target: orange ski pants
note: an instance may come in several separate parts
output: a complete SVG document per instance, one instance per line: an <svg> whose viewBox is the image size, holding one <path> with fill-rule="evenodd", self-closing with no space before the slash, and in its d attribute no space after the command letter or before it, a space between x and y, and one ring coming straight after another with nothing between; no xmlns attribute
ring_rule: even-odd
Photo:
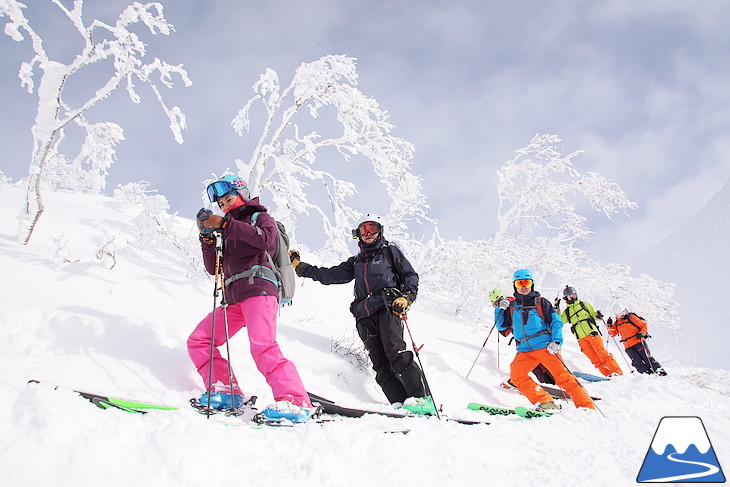
<svg viewBox="0 0 730 487"><path fill-rule="evenodd" d="M622 374L622 370L614 358L605 348L602 340L599 335L589 335L579 340L578 343L582 351L591 361L595 368L599 370L604 376L609 376L613 373Z"/></svg>
<svg viewBox="0 0 730 487"><path fill-rule="evenodd" d="M559 356L548 353L546 348L536 350L517 353L510 367L510 379L516 385L520 392L526 396L530 402L534 404L550 401L554 398L535 382L528 374L539 364L544 365L553 376L557 385L566 391L570 396L576 407L595 409L593 402L575 378L563 364Z"/></svg>

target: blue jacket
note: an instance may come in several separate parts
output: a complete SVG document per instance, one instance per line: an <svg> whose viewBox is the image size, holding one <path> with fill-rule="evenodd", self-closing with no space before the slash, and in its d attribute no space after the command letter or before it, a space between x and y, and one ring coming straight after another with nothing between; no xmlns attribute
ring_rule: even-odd
<svg viewBox="0 0 730 487"><path fill-rule="evenodd" d="M415 299L418 291L419 276L397 246L388 244L387 240L381 239L369 246L360 245L361 252L336 266L328 268L322 268L312 265L308 265L301 271L300 276L310 278L327 285L346 283L355 280L354 292L355 298L352 309L357 320L371 315L385 307L382 295L382 291L386 288L398 288L396 273L402 286L403 292L412 303ZM390 265L388 259L383 253L387 251L386 245L392 253L394 270Z"/></svg>
<svg viewBox="0 0 730 487"><path fill-rule="evenodd" d="M543 308L543 314L547 317L547 322L540 315L535 306L535 299L541 295L536 291L532 291L524 297L518 293L514 293L515 299L512 305L514 309L512 315L499 307L495 308L495 323L499 332L511 328L517 344L517 352L524 352L546 348L549 342L556 342L562 345L563 341L562 332L563 321L554 309L553 305L547 299L541 298L541 304Z"/></svg>

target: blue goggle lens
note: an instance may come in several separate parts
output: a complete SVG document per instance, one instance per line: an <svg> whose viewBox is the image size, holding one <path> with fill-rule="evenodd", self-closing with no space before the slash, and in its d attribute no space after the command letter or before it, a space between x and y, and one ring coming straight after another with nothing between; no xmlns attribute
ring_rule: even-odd
<svg viewBox="0 0 730 487"><path fill-rule="evenodd" d="M238 189L227 181L217 181L207 186L207 193L209 198L211 202L216 202L221 197L227 194L238 191L236 190Z"/></svg>

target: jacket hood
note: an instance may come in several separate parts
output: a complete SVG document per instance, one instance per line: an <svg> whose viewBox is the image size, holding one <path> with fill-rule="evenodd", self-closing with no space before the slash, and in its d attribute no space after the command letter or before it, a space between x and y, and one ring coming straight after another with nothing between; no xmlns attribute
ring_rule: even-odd
<svg viewBox="0 0 730 487"><path fill-rule="evenodd" d="M259 212L267 212L267 208L260 204L259 197L256 197L246 201L243 205L230 210L229 213L231 217L239 220L254 213Z"/></svg>

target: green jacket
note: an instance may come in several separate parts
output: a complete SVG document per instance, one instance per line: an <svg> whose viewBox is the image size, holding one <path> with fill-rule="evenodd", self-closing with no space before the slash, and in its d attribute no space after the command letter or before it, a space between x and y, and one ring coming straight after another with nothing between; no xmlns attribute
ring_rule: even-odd
<svg viewBox="0 0 730 487"><path fill-rule="evenodd" d="M561 314L561 318L564 323L571 325L570 329L575 336L577 340L584 338L594 332L600 332L596 324L596 312L593 306L589 303L577 299L574 303L568 304L566 308Z"/></svg>

